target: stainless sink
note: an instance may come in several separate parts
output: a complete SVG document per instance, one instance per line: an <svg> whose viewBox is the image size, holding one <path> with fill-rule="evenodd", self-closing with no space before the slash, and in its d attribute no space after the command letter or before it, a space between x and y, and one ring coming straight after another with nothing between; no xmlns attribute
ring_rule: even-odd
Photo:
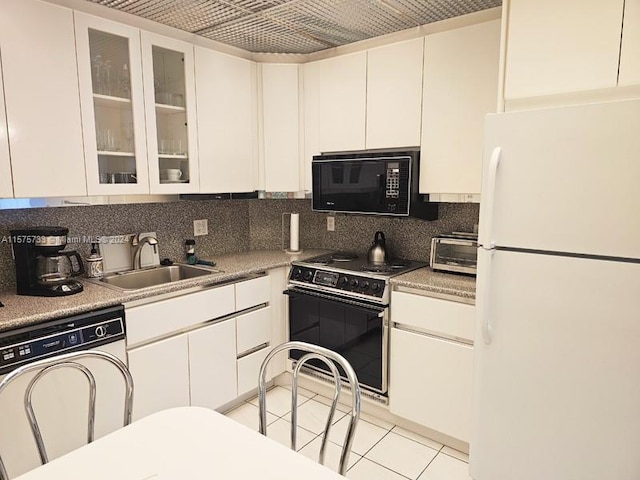
<svg viewBox="0 0 640 480"><path fill-rule="evenodd" d="M123 290L135 290L148 287L166 284L182 280L221 273L222 271L209 268L204 268L195 266L178 264L179 265L161 266L155 268L129 271L125 272L107 275L100 279L101 282L115 288Z"/></svg>

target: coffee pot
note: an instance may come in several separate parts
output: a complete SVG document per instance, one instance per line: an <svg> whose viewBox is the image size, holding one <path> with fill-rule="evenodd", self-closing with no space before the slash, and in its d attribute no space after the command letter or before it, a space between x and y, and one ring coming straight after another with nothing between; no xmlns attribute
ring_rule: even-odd
<svg viewBox="0 0 640 480"><path fill-rule="evenodd" d="M377 231L374 237L374 241L371 247L369 248L367 257L368 259L368 263L372 265L380 265L386 263L386 252L385 237L383 231Z"/></svg>
<svg viewBox="0 0 640 480"><path fill-rule="evenodd" d="M44 296L61 296L74 294L83 291L82 283L71 278L84 273L83 261L76 251L63 251L67 244L68 229L64 227L52 226L43 226L11 231L12 247L15 260L17 295Z"/></svg>
<svg viewBox="0 0 640 480"><path fill-rule="evenodd" d="M73 276L77 276L85 272L84 271L81 256L75 251L63 251L52 254L38 255L36 259L36 274L37 280L40 285L59 285L67 282Z"/></svg>

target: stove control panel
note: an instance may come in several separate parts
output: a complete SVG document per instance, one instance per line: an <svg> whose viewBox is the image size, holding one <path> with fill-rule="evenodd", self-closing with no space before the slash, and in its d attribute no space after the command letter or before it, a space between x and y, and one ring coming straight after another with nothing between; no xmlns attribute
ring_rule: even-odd
<svg viewBox="0 0 640 480"><path fill-rule="evenodd" d="M385 290L385 284L384 280L353 274L340 273L314 268L302 266L293 266L290 271L289 280L306 284L337 289L346 292L350 292L373 297L382 298Z"/></svg>

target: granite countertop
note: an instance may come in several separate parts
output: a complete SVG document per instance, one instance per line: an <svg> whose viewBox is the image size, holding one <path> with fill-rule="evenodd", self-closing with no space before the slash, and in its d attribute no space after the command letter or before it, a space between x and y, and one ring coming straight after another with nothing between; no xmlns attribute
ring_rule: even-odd
<svg viewBox="0 0 640 480"><path fill-rule="evenodd" d="M260 250L243 252L214 257L216 268L223 271L220 273L132 291L119 291L86 279L82 280L84 285L84 291L78 294L62 297L33 297L16 295L15 289L0 291L0 299L5 305L0 311L0 332L43 322L51 319L74 315L92 310L192 288L210 286L274 268L288 266L292 260L301 260L326 253L326 250L306 250L296 257L279 250ZM470 299L475 299L475 277L471 277L437 272L425 267L390 279L393 286L403 286L440 294L450 295Z"/></svg>
<svg viewBox="0 0 640 480"><path fill-rule="evenodd" d="M450 273L437 272L428 267L424 267L392 278L390 283L394 286L401 286L422 290L429 292L475 300L476 288L476 277Z"/></svg>
<svg viewBox="0 0 640 480"><path fill-rule="evenodd" d="M266 250L264 251L251 251L213 257L216 262L216 268L223 272L133 291L120 291L83 279L84 291L78 294L61 297L37 297L15 295L15 289L0 291L0 299L5 306L0 309L0 332L39 323L52 319L78 314L96 309L195 287L213 285L270 269L287 266L293 260L304 259L327 253L323 250L306 250L296 257L279 250Z"/></svg>

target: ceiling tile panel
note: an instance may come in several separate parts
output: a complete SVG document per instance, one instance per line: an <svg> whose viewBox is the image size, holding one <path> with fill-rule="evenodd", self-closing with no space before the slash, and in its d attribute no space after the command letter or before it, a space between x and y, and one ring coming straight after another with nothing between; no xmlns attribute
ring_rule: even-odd
<svg viewBox="0 0 640 480"><path fill-rule="evenodd" d="M199 35L254 52L267 53L309 53L366 39L502 5L500 0L87 0Z"/></svg>

